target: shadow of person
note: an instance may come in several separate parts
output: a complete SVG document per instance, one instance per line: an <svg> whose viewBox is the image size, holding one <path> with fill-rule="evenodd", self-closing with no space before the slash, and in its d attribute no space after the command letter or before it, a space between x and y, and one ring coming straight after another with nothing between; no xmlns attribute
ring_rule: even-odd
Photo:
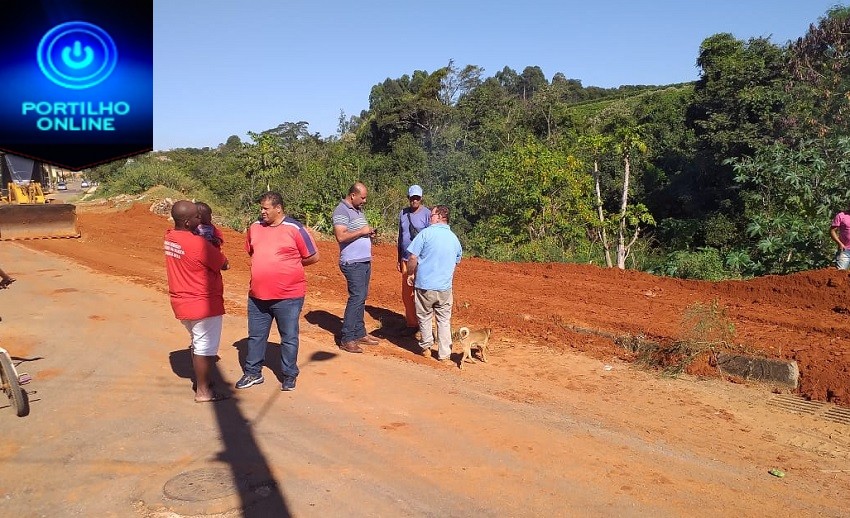
<svg viewBox="0 0 850 518"><path fill-rule="evenodd" d="M196 380L192 363L192 352L187 348L169 352L169 363L174 374L181 378L192 380L191 388L194 393L196 389ZM210 368L210 380L211 386L216 386L225 387L229 384L224 381L218 368ZM214 363L218 363L220 356L214 356Z"/></svg>
<svg viewBox="0 0 850 518"><path fill-rule="evenodd" d="M406 335L407 324L404 315L388 309L366 305L366 311L370 317L380 322L381 326L370 334L385 340L400 348L416 353L421 350L415 337Z"/></svg>
<svg viewBox="0 0 850 518"><path fill-rule="evenodd" d="M366 305L365 309L369 316L381 324L380 328L372 333L378 336L385 338L389 336L400 336L406 328L406 323L404 315L388 309L374 306Z"/></svg>
<svg viewBox="0 0 850 518"><path fill-rule="evenodd" d="M219 431L221 448L214 457L219 461L227 464L231 472L240 501L241 516L248 518L264 518L268 516L287 517L291 515L281 484L277 481L256 439L251 421L241 411L238 399L231 398L212 403ZM169 362L174 373L181 378L195 380L191 351L187 348L169 352ZM209 371L211 379L225 386L230 385L224 381L218 366L214 364ZM236 343L244 342L243 349L247 349L247 339Z"/></svg>
<svg viewBox="0 0 850 518"><path fill-rule="evenodd" d="M323 310L313 310L308 312L303 316L308 323L319 326L322 329L330 333L334 336L335 343L339 346L339 337L342 327L342 318Z"/></svg>
<svg viewBox="0 0 850 518"><path fill-rule="evenodd" d="M307 363L321 361L326 361L334 358L340 355L337 353L325 351L315 351L310 357Z"/></svg>
<svg viewBox="0 0 850 518"><path fill-rule="evenodd" d="M264 518L268 516L283 517L291 516L282 485L275 477L271 469L269 461L258 443L254 433L254 427L250 419L241 411L238 399L232 398L212 404L218 426L221 448L214 457L219 461L227 464L231 472L241 503L241 516L248 518ZM217 366L213 366L211 374L220 377Z"/></svg>

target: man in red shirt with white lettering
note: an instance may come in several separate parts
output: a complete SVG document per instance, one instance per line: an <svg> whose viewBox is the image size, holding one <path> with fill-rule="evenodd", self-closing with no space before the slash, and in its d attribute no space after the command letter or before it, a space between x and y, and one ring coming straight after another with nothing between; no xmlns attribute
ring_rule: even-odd
<svg viewBox="0 0 850 518"><path fill-rule="evenodd" d="M304 267L315 263L319 260L318 250L314 241L304 226L293 218L286 216L281 195L276 192L267 192L260 199L260 220L249 226L246 239L246 251L251 257L251 276L248 300L248 350L243 368L244 375L235 385L238 390L263 383L262 369L272 320L276 321L281 340L280 349L283 378L281 390L287 391L294 390L298 374L297 357L299 345L299 320L306 292L306 279Z"/></svg>
<svg viewBox="0 0 850 518"><path fill-rule="evenodd" d="M171 214L174 221L174 229L167 230L164 240L164 248L170 300L176 318L180 320L189 332L192 340L192 363L196 378L195 402L213 402L226 399L230 396L215 393L210 386L210 372L217 356L221 335L224 310L222 270L228 269L228 261L221 251L202 237L192 233L200 223L198 208L193 202L182 200L172 205Z"/></svg>

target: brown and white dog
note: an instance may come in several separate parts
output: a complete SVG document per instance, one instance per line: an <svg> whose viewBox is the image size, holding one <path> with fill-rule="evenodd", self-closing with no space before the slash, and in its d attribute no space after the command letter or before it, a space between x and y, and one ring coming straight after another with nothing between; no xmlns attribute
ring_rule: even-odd
<svg viewBox="0 0 850 518"><path fill-rule="evenodd" d="M491 332L491 328L485 328L478 330L471 330L467 327L460 327L453 335L453 339L461 343L463 350L463 354L459 363L459 368L462 369L465 362L475 363L471 352L473 347L477 347L482 361L487 363L487 353L489 349L488 343L490 338Z"/></svg>

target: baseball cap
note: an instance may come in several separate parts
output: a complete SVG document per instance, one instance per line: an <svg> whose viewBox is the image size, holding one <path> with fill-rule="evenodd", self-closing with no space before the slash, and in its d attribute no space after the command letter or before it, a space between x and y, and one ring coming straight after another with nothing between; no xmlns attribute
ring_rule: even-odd
<svg viewBox="0 0 850 518"><path fill-rule="evenodd" d="M422 197L423 193L422 188L418 185L412 185L408 190L408 197L417 196Z"/></svg>

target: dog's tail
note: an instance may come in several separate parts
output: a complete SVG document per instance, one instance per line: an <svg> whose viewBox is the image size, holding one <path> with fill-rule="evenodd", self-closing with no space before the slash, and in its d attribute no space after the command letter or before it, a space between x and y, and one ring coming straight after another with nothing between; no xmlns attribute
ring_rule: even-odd
<svg viewBox="0 0 850 518"><path fill-rule="evenodd" d="M461 340L465 340L466 338L470 333L470 329L466 327L462 327L457 331L458 337Z"/></svg>

